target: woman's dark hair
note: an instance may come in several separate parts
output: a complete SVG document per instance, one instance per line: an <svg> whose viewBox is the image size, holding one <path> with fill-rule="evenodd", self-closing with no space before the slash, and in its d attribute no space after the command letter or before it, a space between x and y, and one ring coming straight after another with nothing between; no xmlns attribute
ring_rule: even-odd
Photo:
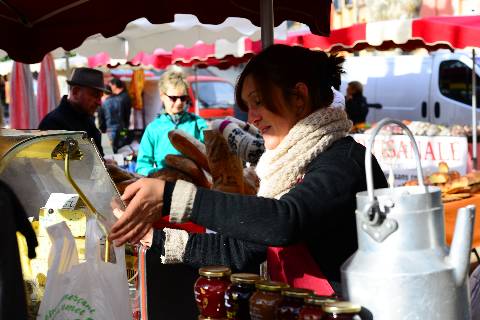
<svg viewBox="0 0 480 320"><path fill-rule="evenodd" d="M333 102L333 94L331 87L337 83L343 70L341 66L345 58L333 54L329 55L322 51L312 51L303 47L282 45L272 45L250 60L239 77L236 87L235 95L238 106L244 111L249 111L241 97L241 91L246 77L250 75L252 76L265 106L270 112L280 114L273 102L272 86L277 86L282 90L284 97L288 100L294 91L295 85L300 82L307 86L312 107L315 110L321 108L327 107Z"/></svg>
<svg viewBox="0 0 480 320"><path fill-rule="evenodd" d="M352 81L348 83L348 87L350 87L353 92L354 95L357 94L363 95L363 85L358 81Z"/></svg>

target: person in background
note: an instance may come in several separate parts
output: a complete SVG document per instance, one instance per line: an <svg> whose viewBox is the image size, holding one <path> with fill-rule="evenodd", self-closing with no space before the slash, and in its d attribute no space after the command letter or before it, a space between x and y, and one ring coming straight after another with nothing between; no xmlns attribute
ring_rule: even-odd
<svg viewBox="0 0 480 320"><path fill-rule="evenodd" d="M180 129L191 135L195 138L203 142L204 141L203 130L208 128L206 121L202 118L186 111L186 103L188 99L188 85L184 73L176 67L166 71L162 76L159 82L159 87L161 98L164 108L164 112L158 116L155 120L146 127L144 135L142 137L137 158L137 163L136 172L146 176L165 167L165 156L169 154L181 154L172 145L168 137L168 132L175 129Z"/></svg>
<svg viewBox="0 0 480 320"><path fill-rule="evenodd" d="M114 96L111 92L105 92L102 98L102 105L99 109L98 114L99 124L99 128L102 133L106 133L110 139L112 146L113 152L116 153L117 151L117 136L119 133L119 131L125 128L123 115L120 100L118 96ZM107 85L107 90L111 90L110 86Z"/></svg>
<svg viewBox="0 0 480 320"><path fill-rule="evenodd" d="M90 139L93 139L98 150L102 157L104 156L103 149L101 145L101 134L95 124L94 115L101 103L101 98L104 92L108 92L103 81L103 72L89 68L76 68L73 72L70 80L66 80L69 86L69 94L62 97L61 101L58 107L46 115L40 123L38 129L43 130L57 130L80 131L85 131Z"/></svg>
<svg viewBox="0 0 480 320"><path fill-rule="evenodd" d="M368 106L366 98L363 95L363 87L361 83L357 81L353 81L348 83L346 99L346 111L349 118L353 123L355 125L360 124L366 122L366 118L368 113Z"/></svg>
<svg viewBox="0 0 480 320"><path fill-rule="evenodd" d="M121 107L121 113L123 118L123 122L124 128L128 129L130 126L130 119L132 104L131 99L125 87L124 82L117 78L112 78L109 82L112 91L115 96L119 99Z"/></svg>
<svg viewBox="0 0 480 320"><path fill-rule="evenodd" d="M159 179L140 179L127 187L122 197L128 204L124 213L112 228L109 237L118 246L127 241L134 243L142 239L152 244L152 248L160 252L163 263L185 263L196 267L219 264L229 266L235 271L244 271L267 259L268 274L272 280L287 282L292 286L313 289L319 294L328 295L340 291L340 267L358 248L355 215L357 193L366 190L365 165L365 148L347 135L352 125L343 109L330 107L333 100L332 83L342 70L343 58L299 47L272 45L251 59L241 74L236 87L236 100L239 106L248 113L249 122L261 131L266 151L260 157L256 169L261 184L256 196L227 193L197 187L185 181L165 182ZM218 233L214 234L190 234L186 231L167 228L151 232L151 224L167 214L172 223L192 221ZM372 169L375 188L388 187L386 179L375 158Z"/></svg>

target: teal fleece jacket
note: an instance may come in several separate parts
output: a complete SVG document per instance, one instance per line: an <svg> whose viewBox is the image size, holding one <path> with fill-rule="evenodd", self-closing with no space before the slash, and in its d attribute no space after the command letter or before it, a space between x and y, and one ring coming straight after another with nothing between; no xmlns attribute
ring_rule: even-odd
<svg viewBox="0 0 480 320"><path fill-rule="evenodd" d="M202 142L204 142L203 130L208 128L206 121L203 118L185 111L178 124L174 123L169 115L164 113L148 125L141 140L137 158L136 172L146 176L151 173L158 171L166 166L165 161L166 155L171 154L179 155L181 153L175 149L168 138L168 132L175 129L180 129L191 135Z"/></svg>

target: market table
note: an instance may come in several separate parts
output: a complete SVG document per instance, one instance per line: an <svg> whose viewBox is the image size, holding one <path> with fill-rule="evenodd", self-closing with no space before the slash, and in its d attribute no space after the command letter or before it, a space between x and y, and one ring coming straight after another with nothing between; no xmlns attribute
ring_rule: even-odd
<svg viewBox="0 0 480 320"><path fill-rule="evenodd" d="M480 207L480 194L474 194L472 197L456 201L444 203L445 221L446 242L450 245L453 237L457 212L458 209L466 206L471 204L476 205L476 215L474 231L474 235L472 244L472 248L480 248L480 219L479 215Z"/></svg>

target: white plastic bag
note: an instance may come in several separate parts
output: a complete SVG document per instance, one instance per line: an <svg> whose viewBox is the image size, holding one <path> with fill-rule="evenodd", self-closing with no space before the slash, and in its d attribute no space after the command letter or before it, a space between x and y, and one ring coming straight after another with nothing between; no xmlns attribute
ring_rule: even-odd
<svg viewBox="0 0 480 320"><path fill-rule="evenodd" d="M115 248L116 264L103 262L100 257L100 241L102 233L95 219L91 218L87 221L86 244L86 262L79 264L75 243L72 235L65 222L48 227L47 231L52 241L52 246L49 258L49 268L44 298L41 303L37 320L132 320L132 313L130 303L126 271L124 247Z"/></svg>

